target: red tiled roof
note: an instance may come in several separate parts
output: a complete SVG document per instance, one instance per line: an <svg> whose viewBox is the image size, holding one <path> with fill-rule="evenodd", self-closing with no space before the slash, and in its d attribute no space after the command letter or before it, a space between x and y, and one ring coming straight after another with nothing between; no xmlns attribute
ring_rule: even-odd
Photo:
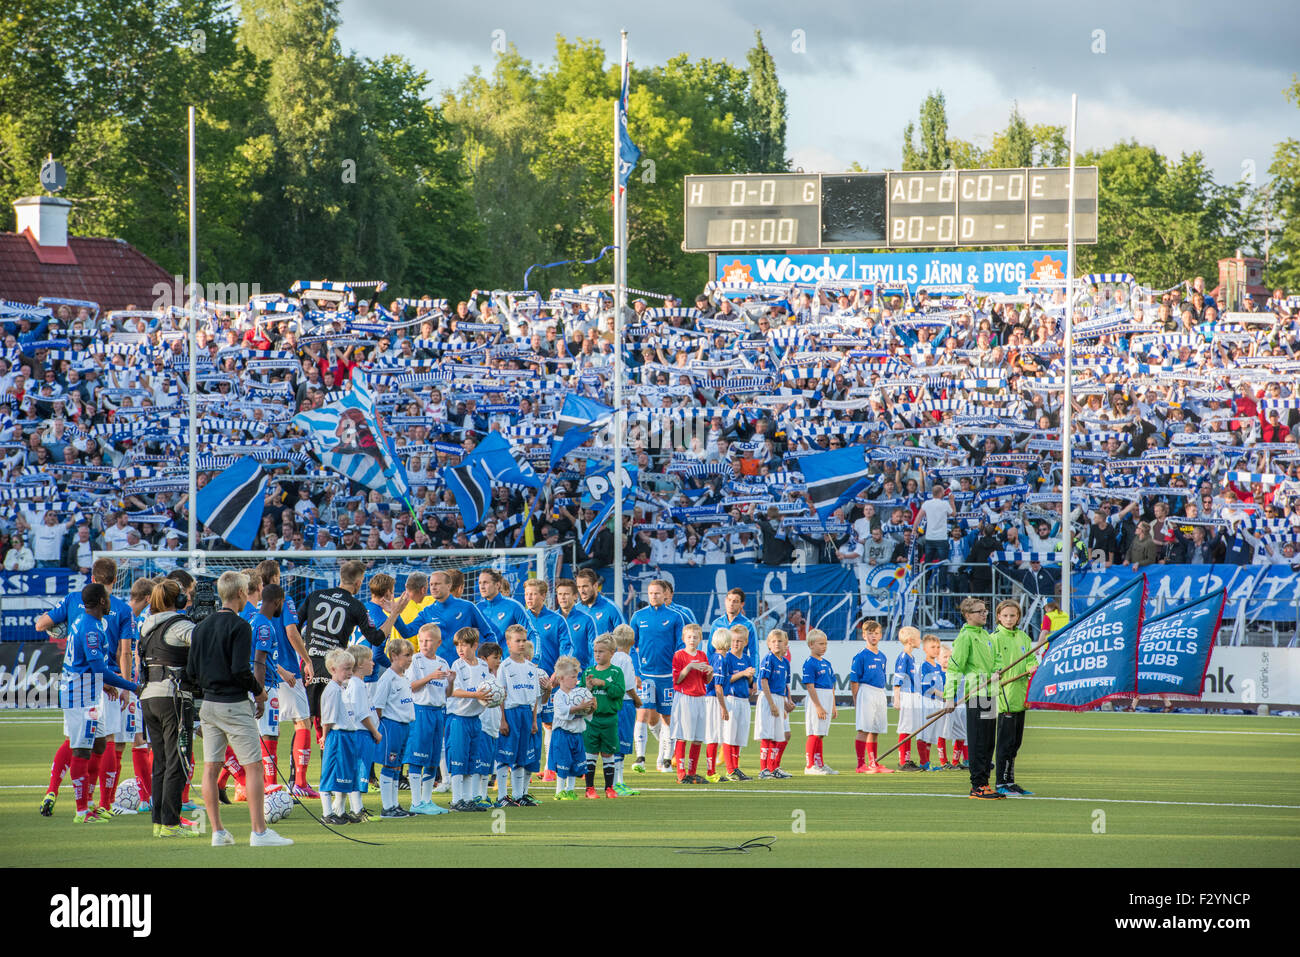
<svg viewBox="0 0 1300 957"><path fill-rule="evenodd" d="M157 296L153 290L156 283L166 283L171 288L176 281L156 263L129 244L120 240L101 238L69 237L69 247L76 264L63 264L40 261L26 231L22 233L0 232L0 299L33 304L42 296L82 299L98 302L103 311L126 308L131 303L142 309L150 309Z"/></svg>

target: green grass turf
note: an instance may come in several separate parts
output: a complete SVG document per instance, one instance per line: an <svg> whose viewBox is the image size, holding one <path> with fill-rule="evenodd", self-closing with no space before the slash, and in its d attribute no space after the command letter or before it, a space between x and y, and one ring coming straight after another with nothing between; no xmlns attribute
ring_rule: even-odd
<svg viewBox="0 0 1300 957"><path fill-rule="evenodd" d="M406 819L339 828L342 833L385 844L381 848L354 844L328 832L298 809L276 829L297 842L292 848L254 851L246 846L250 825L243 805L226 808L225 822L240 845L217 851L204 839L160 841L152 838L149 816L121 817L100 826L74 826L72 790L65 780L53 818L42 818L37 810L62 729L56 713L0 713L0 860L8 866L247 866L301 867L486 865L493 866L939 866L1296 866L1300 853L1300 722L1279 718L1103 713L1030 712L1016 776L1037 798L988 802L967 800L968 776L962 773L854 775L852 714L843 710L826 741L826 760L842 773L833 777L804 777L802 713L794 714L795 733L783 763L793 779L691 787L654 772L626 775L643 793L636 798L555 803L552 786L534 784L541 808ZM760 835L775 835L774 849L742 855L691 855L656 845L733 845ZM743 754L742 767L756 776L757 748L751 743ZM378 815L378 794L370 793L365 804ZM1093 832L1102 811L1105 833Z"/></svg>

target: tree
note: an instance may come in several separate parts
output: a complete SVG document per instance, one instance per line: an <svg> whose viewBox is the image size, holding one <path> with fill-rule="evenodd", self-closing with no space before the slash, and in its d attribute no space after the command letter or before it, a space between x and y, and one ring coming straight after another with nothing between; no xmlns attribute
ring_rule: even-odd
<svg viewBox="0 0 1300 957"><path fill-rule="evenodd" d="M1281 287L1291 291L1300 289L1300 142L1293 137L1277 144L1269 170L1271 179L1266 188L1266 215L1280 217L1280 228L1267 251L1269 260L1265 279L1271 287ZM1293 74L1293 83L1283 92L1290 102L1300 108L1300 78Z"/></svg>
<svg viewBox="0 0 1300 957"><path fill-rule="evenodd" d="M750 172L781 172L790 169L785 155L787 115L785 92L779 83L773 58L763 42L761 33L755 30L755 47L750 49L747 55L749 85L747 99L747 125L753 138L750 160Z"/></svg>
<svg viewBox="0 0 1300 957"><path fill-rule="evenodd" d="M986 168L999 169L1034 166L1034 149L1035 145L1033 133L1018 110L1018 106L1014 102L1007 128L994 136L992 148L986 158Z"/></svg>
<svg viewBox="0 0 1300 957"><path fill-rule="evenodd" d="M919 119L921 142L919 150L914 145L914 125L909 122L903 134L903 170L939 170L949 168L951 163L951 152L947 137L947 125L945 100L941 89L928 94L921 106Z"/></svg>

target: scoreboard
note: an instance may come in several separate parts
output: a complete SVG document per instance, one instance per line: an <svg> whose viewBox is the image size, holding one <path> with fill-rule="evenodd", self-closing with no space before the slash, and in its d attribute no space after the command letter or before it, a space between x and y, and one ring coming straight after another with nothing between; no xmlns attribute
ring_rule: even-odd
<svg viewBox="0 0 1300 957"><path fill-rule="evenodd" d="M1020 168L1016 169L920 171L830 174L787 173L686 176L684 189L685 231L683 250L697 252L806 248L894 248L946 246L1034 245L1065 242L1069 203L1069 168ZM1097 242L1098 168L1076 167L1075 241L1089 243Z"/></svg>

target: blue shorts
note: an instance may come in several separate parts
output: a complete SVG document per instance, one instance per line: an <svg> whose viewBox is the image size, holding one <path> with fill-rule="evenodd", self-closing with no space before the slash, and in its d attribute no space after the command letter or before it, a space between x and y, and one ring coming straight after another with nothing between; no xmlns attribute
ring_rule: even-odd
<svg viewBox="0 0 1300 957"><path fill-rule="evenodd" d="M470 773L477 775L489 775L493 773L496 763L498 739L481 729L474 746L474 752L473 769Z"/></svg>
<svg viewBox="0 0 1300 957"><path fill-rule="evenodd" d="M465 716L448 713L446 721L446 749L449 774L461 776L473 774L474 759L478 738L483 735L479 715Z"/></svg>
<svg viewBox="0 0 1300 957"><path fill-rule="evenodd" d="M403 757L406 752L411 729L413 723L400 722L386 717L381 719L380 728L382 739L379 748L379 757L376 763L389 767L399 767L403 762Z"/></svg>
<svg viewBox="0 0 1300 957"><path fill-rule="evenodd" d="M353 732L347 731L331 730L325 738L322 760L321 776L319 788L320 792L342 792L346 793L358 790L356 777L359 764L355 750L356 740Z"/></svg>
<svg viewBox="0 0 1300 957"><path fill-rule="evenodd" d="M510 731L498 738L497 763L506 767L527 767L529 763L536 760L536 756L533 752L532 711L531 706L523 705L505 709L504 715Z"/></svg>
<svg viewBox="0 0 1300 957"><path fill-rule="evenodd" d="M380 760L382 741L375 742L370 732L363 728L351 732L354 738L354 747L358 768L356 777L357 785L355 789L363 793L368 793L371 765Z"/></svg>
<svg viewBox="0 0 1300 957"><path fill-rule="evenodd" d="M554 711L553 701L549 696L539 711L538 718L539 724L549 725L553 723Z"/></svg>
<svg viewBox="0 0 1300 957"><path fill-rule="evenodd" d="M662 716L671 717L674 690L671 675L653 676L643 675L641 696L644 709L649 710L654 709Z"/></svg>
<svg viewBox="0 0 1300 957"><path fill-rule="evenodd" d="M555 728L552 738L550 752L548 756L548 765L552 765L557 774L562 777L576 777L586 774L586 749L584 735Z"/></svg>
<svg viewBox="0 0 1300 957"><path fill-rule="evenodd" d="M624 698L617 717L617 723L619 746L618 755L624 755L632 754L636 709L631 699Z"/></svg>
<svg viewBox="0 0 1300 957"><path fill-rule="evenodd" d="M417 767L436 768L442 755L446 721L446 708L433 706L416 704L415 709L415 718L406 741L404 763Z"/></svg>
<svg viewBox="0 0 1300 957"><path fill-rule="evenodd" d="M541 769L541 762L542 740L541 723L539 718L538 732L529 735L528 759L525 766L527 771L531 773L538 773Z"/></svg>

